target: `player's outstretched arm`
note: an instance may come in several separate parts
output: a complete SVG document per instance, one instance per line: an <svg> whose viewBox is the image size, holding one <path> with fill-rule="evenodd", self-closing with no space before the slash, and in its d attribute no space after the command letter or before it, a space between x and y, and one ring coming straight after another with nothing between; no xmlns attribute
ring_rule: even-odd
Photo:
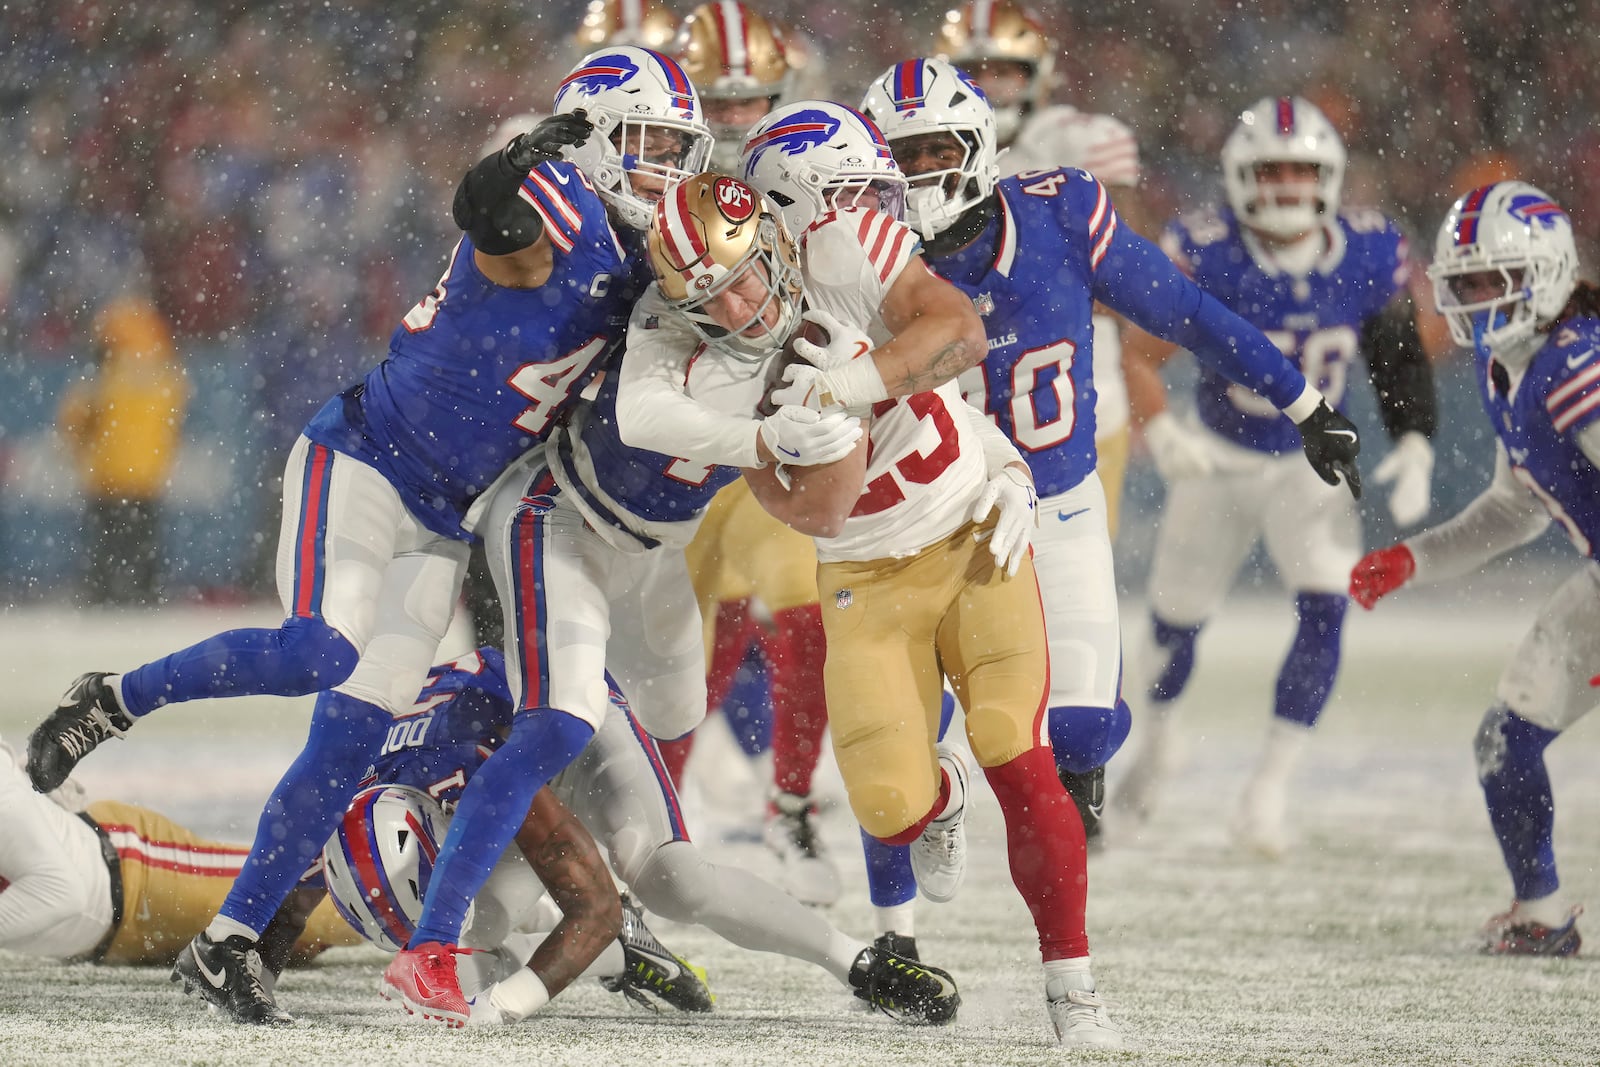
<svg viewBox="0 0 1600 1067"><path fill-rule="evenodd" d="M536 794L529 812L514 840L562 913L562 920L538 947L528 965L552 998L581 974L620 933L622 922L621 901L593 839L573 814L546 786Z"/></svg>
<svg viewBox="0 0 1600 1067"><path fill-rule="evenodd" d="M548 280L553 268L553 246L545 235L542 218L529 200L518 194L533 167L560 159L563 147L583 144L594 129L581 110L546 118L529 131L512 139L505 147L485 157L465 175L457 189L451 211L455 222L471 239L476 250L475 264L492 283L513 288L536 288Z"/></svg>

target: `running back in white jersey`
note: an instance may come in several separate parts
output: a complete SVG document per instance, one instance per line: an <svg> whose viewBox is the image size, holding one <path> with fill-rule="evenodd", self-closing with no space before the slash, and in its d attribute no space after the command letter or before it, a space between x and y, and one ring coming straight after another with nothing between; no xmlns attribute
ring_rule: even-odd
<svg viewBox="0 0 1600 1067"><path fill-rule="evenodd" d="M935 390L880 402L872 408L865 488L838 538L816 540L819 562L833 562L909 555L948 536L966 522L986 480L986 465L958 386L952 381ZM876 345L892 336L880 315L881 303L904 269L925 270L920 261L909 266L920 245L910 228L877 211L856 210L826 214L801 236L801 256L808 304L866 332Z"/></svg>

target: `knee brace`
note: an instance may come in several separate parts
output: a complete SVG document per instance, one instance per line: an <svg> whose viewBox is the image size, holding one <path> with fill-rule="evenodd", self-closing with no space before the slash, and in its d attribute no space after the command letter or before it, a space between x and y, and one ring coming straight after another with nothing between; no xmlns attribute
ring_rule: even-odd
<svg viewBox="0 0 1600 1067"><path fill-rule="evenodd" d="M1071 706L1050 708L1048 714L1049 735L1056 767L1074 774L1083 774L1107 763L1127 738L1131 727L1131 712L1126 702L1119 699L1114 707Z"/></svg>
<svg viewBox="0 0 1600 1067"><path fill-rule="evenodd" d="M1155 646L1162 655L1160 670L1153 672L1154 679L1147 694L1151 699L1160 702L1170 702L1180 695L1187 683L1194 667L1196 643L1202 624L1186 627L1166 623L1158 617L1152 615L1152 627Z"/></svg>
<svg viewBox="0 0 1600 1067"><path fill-rule="evenodd" d="M1276 716L1308 728L1315 725L1330 695L1340 661L1342 623L1349 600L1343 594L1301 593L1296 595L1296 610L1299 622L1297 633L1278 678L1274 712Z"/></svg>

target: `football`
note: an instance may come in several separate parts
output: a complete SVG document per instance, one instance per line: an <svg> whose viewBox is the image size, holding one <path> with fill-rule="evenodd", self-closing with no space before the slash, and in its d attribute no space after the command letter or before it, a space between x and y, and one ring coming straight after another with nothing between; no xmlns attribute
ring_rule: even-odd
<svg viewBox="0 0 1600 1067"><path fill-rule="evenodd" d="M770 399L773 391L785 385L784 370L793 364L810 362L794 350L794 340L802 338L820 346L825 346L829 339L827 331L813 322L804 321L784 345L781 353L770 365L764 394L758 406L758 413L765 417L774 413L777 409Z"/></svg>

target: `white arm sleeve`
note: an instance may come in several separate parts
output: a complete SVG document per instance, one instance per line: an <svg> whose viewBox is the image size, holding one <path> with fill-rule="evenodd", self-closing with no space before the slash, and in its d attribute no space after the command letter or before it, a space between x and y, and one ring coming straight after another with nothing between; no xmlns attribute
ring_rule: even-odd
<svg viewBox="0 0 1600 1067"><path fill-rule="evenodd" d="M685 385L688 365L700 344L698 337L665 302L653 284L635 307L629 323L627 345L618 373L617 408L618 432L625 444L700 463L742 467L758 467L757 446L759 420L720 413L686 394Z"/></svg>
<svg viewBox="0 0 1600 1067"><path fill-rule="evenodd" d="M1538 500L1513 476L1504 446L1497 442L1494 475L1488 488L1451 519L1405 540L1416 561L1418 579L1431 581L1453 578L1471 572L1499 554L1532 540L1545 530L1551 518Z"/></svg>
<svg viewBox="0 0 1600 1067"><path fill-rule="evenodd" d="M91 951L110 927L109 879L95 833L81 820L33 790L4 747L0 749L0 809L6 813L0 827L0 877L9 883L0 892L0 948L36 956L67 958Z"/></svg>
<svg viewBox="0 0 1600 1067"><path fill-rule="evenodd" d="M1015 446L993 422L990 418L971 403L965 405L969 422L978 439L985 462L986 474L992 478L1006 466L1013 463L1027 463Z"/></svg>

